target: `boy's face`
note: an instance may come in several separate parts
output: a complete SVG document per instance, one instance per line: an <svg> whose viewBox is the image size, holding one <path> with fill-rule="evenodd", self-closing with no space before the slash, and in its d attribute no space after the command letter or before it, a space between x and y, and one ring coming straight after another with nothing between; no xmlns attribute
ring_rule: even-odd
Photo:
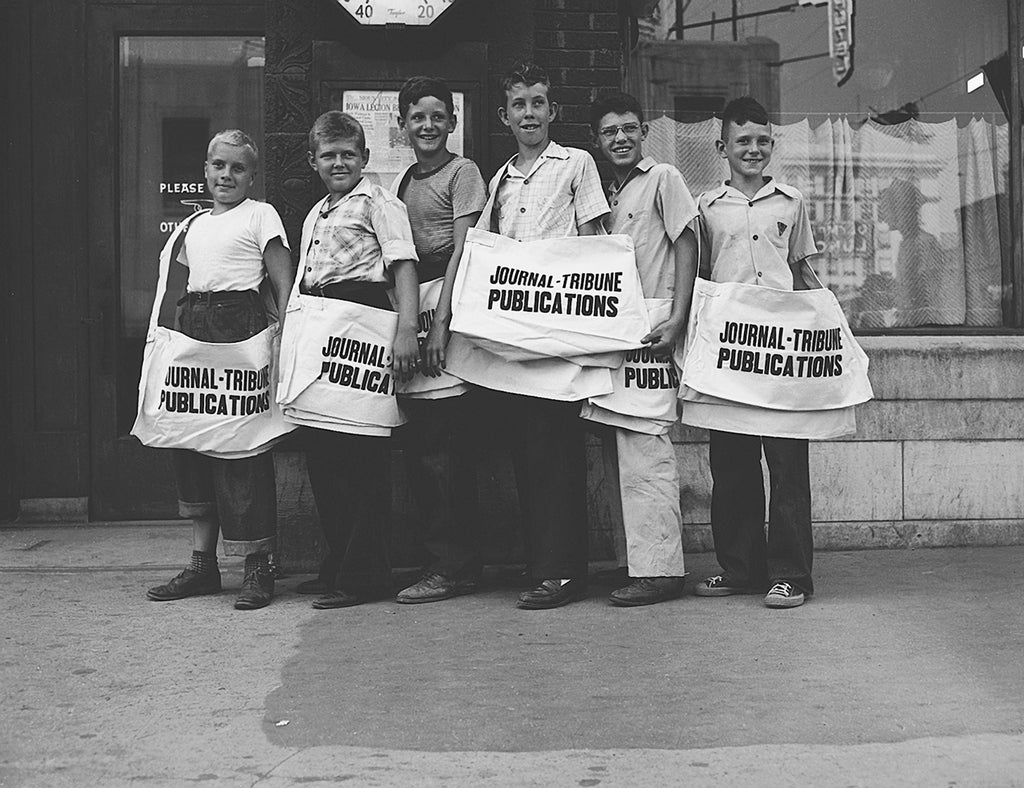
<svg viewBox="0 0 1024 788"><path fill-rule="evenodd" d="M518 143L526 147L536 147L548 140L548 127L557 114L557 104L548 100L548 87L539 83L529 86L519 83L506 90L506 106L498 109L499 119L510 128Z"/></svg>
<svg viewBox="0 0 1024 788"><path fill-rule="evenodd" d="M205 174L207 187L215 203L222 207L232 207L244 200L253 184L256 172L256 163L251 151L246 147L230 145L224 142L217 142L211 150L205 165Z"/></svg>
<svg viewBox="0 0 1024 788"><path fill-rule="evenodd" d="M619 113L611 112L606 114L600 119L595 137L597 146L606 159L617 170L629 171L643 158L642 143L648 132L647 123L642 123L634 112Z"/></svg>
<svg viewBox="0 0 1024 788"><path fill-rule="evenodd" d="M724 141L720 139L715 142L720 156L728 161L731 172L737 176L751 178L760 176L771 160L774 142L772 137L770 124L760 124L749 121L741 125L730 123L727 132L727 137Z"/></svg>
<svg viewBox="0 0 1024 788"><path fill-rule="evenodd" d="M352 137L319 142L315 152L309 152L308 157L309 163L318 173L325 185L332 194L342 196L350 192L359 182L364 167L368 163L369 151L362 146L358 138Z"/></svg>
<svg viewBox="0 0 1024 788"><path fill-rule="evenodd" d="M418 154L430 156L446 149L448 136L456 127L456 116L450 113L442 100L432 96L426 96L409 106L404 116L399 115L398 122L400 127L406 131L411 145Z"/></svg>

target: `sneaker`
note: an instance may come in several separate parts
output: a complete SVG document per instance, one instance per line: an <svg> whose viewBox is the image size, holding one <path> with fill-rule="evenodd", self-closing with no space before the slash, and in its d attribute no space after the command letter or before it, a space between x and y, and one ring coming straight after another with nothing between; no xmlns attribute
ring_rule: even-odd
<svg viewBox="0 0 1024 788"><path fill-rule="evenodd" d="M728 576L718 575L710 577L699 583L695 586L694 592L697 596L708 597L716 597L752 593L747 587L736 585Z"/></svg>
<svg viewBox="0 0 1024 788"><path fill-rule="evenodd" d="M221 578L218 570L199 573L190 568L186 568L174 578L165 584L151 588L147 592L147 599L154 601L170 601L195 596L216 594L221 592Z"/></svg>
<svg viewBox="0 0 1024 788"><path fill-rule="evenodd" d="M476 587L476 583L471 581L460 581L436 572L426 572L418 582L404 589L397 594L395 601L404 604L413 604L437 601L451 598L461 594L471 593Z"/></svg>
<svg viewBox="0 0 1024 788"><path fill-rule="evenodd" d="M275 583L273 573L269 566L257 566L245 575L240 592L234 604L235 609L242 610L252 610L265 607L270 604L273 597Z"/></svg>
<svg viewBox="0 0 1024 788"><path fill-rule="evenodd" d="M804 593L789 582L782 581L774 584L764 598L764 602L767 607L774 608L788 608L800 606L804 603L805 599Z"/></svg>
<svg viewBox="0 0 1024 788"><path fill-rule="evenodd" d="M609 597L610 604L617 606L641 606L653 604L673 599L681 595L684 585L684 580L680 577L656 577L652 578L639 578L627 586L613 591Z"/></svg>

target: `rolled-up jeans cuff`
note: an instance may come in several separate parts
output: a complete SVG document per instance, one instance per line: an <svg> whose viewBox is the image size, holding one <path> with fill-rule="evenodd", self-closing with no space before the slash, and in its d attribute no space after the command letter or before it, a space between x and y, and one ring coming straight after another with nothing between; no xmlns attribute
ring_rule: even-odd
<svg viewBox="0 0 1024 788"><path fill-rule="evenodd" d="M215 501L205 502L190 502L179 500L178 505L179 516L187 519L208 518L217 516L217 505Z"/></svg>
<svg viewBox="0 0 1024 788"><path fill-rule="evenodd" d="M263 539L240 541L235 541L226 539L222 539L223 551L225 556L245 556L253 554L268 554L273 553L276 545L276 537L268 537Z"/></svg>

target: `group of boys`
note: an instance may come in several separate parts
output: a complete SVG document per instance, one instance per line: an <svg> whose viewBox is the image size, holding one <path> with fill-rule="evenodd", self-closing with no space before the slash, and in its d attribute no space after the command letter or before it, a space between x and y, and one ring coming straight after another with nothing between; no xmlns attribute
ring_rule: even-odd
<svg viewBox="0 0 1024 788"><path fill-rule="evenodd" d="M717 149L730 168L730 180L694 201L677 169L643 155L648 126L638 101L623 93L596 100L590 113L595 142L614 176L606 196L592 155L551 141L548 130L558 111L546 72L532 64L518 64L503 79L505 103L497 112L516 140L518 152L497 171L486 188L476 164L449 151L446 143L457 122L451 92L443 81L425 76L409 79L399 93L399 125L407 134L417 160L391 193L362 176L369 157L362 128L353 117L335 110L318 117L309 134L309 161L329 193L312 209L303 233L300 292L398 311L393 364L399 380L445 371L454 282L467 232L473 226L524 241L613 233L631 236L645 298L673 298L672 313L643 339L658 357L668 357L684 335L697 266L711 279L790 289L810 287L804 259L815 252L800 192L763 175L772 153L771 127L764 109L750 98L734 100L724 110ZM474 442L482 413L500 413L505 421L523 518L524 542L534 586L518 596L519 609L557 608L585 595L587 576L585 429L579 404L473 387L450 398L409 400L404 442L410 481L426 526L425 543L437 557L417 581L394 597L400 603L434 602L473 591L482 569L477 528ZM699 597L764 592L768 607L795 607L813 592L807 441L711 431L712 526L721 573L696 584ZM309 429L308 472L327 547L317 578L297 585L318 610L351 606L392 593L386 531L390 445L386 438ZM676 598L683 592L684 570L678 471L670 437L614 428L603 440L616 461L630 583L610 594L615 606L641 606ZM197 543L190 567L169 583L149 591L151 600L175 599L220 591L215 534ZM262 607L273 597L273 576L248 558L238 608ZM418 284L442 277L444 282L427 339L417 346ZM765 537L762 447L772 476L770 522ZM249 544L258 557L273 551L272 538ZM208 174L216 204L219 185ZM219 509L233 504L218 496Z"/></svg>

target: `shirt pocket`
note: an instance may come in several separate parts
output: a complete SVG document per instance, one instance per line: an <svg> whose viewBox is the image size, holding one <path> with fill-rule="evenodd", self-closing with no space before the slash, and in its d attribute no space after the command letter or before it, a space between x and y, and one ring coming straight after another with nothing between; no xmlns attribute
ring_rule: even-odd
<svg viewBox="0 0 1024 788"><path fill-rule="evenodd" d="M768 218L762 230L764 234L779 251L784 259L787 258L792 230L792 225L788 217L773 216Z"/></svg>

